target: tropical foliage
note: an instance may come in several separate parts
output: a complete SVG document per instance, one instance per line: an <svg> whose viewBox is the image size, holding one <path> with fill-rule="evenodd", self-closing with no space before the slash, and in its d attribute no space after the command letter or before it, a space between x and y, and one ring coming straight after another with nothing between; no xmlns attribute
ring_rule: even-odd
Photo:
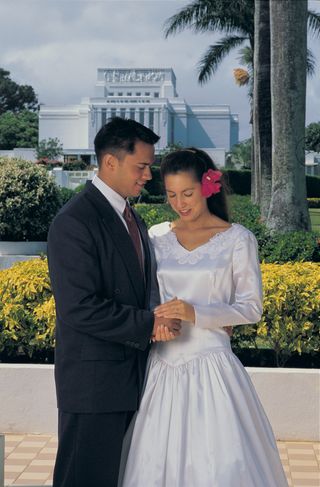
<svg viewBox="0 0 320 487"><path fill-rule="evenodd" d="M239 52L241 63L248 68L246 72L235 73L236 81L242 86L251 82L253 61L254 39L254 12L255 4L254 0L234 0L226 4L225 0L195 0L182 8L179 12L168 19L165 24L165 37L173 35L190 28L194 33L217 32L223 36L216 44L210 45L198 63L198 79L200 83L205 83L212 77L226 56L235 48L242 47ZM308 25L310 33L318 35L320 31L320 14L314 11L308 11ZM315 67L314 57L309 50L308 72L313 75Z"/></svg>
<svg viewBox="0 0 320 487"><path fill-rule="evenodd" d="M38 140L38 117L36 113L31 111L24 110L19 113L8 111L0 115L0 150L10 150L21 147L28 148L36 147Z"/></svg>
<svg viewBox="0 0 320 487"><path fill-rule="evenodd" d="M51 222L60 207L60 198L59 189L54 181L45 169L33 163L19 159L2 158L0 160L0 240L16 241L23 240L37 241L46 240L48 229Z"/></svg>
<svg viewBox="0 0 320 487"><path fill-rule="evenodd" d="M12 80L10 77L10 72L0 68L0 91L1 95L0 100L0 115L8 111L16 113L21 111L28 110L35 111L38 107L38 100L33 88L29 85L20 85Z"/></svg>
<svg viewBox="0 0 320 487"><path fill-rule="evenodd" d="M58 159L63 153L63 147L61 143L58 138L49 138L47 139L42 139L39 143L36 149L37 158L40 160L42 159L50 161Z"/></svg>
<svg viewBox="0 0 320 487"><path fill-rule="evenodd" d="M319 328L320 322L320 264L308 263L262 264L262 270L264 293L264 312L261 321L255 325L234 327L234 344L242 343L253 347L265 346L274 351L277 366L283 366L292 354L310 353L315 354L319 352L320 344Z"/></svg>
<svg viewBox="0 0 320 487"><path fill-rule="evenodd" d="M261 321L256 325L238 326L234 328L233 342L235 346L268 347L274 351L277 366L284 365L292 354L307 352L313 354L318 352L320 340L318 332L320 311L320 265L313 263L289 263L284 265L272 264L262 264L262 270L264 289L264 313ZM8 355L24 354L31 357L38 352L52 350L54 346L55 314L55 307L50 285L46 259L35 259L30 261L16 263L12 268L0 271L0 353L4 351Z"/></svg>
<svg viewBox="0 0 320 487"><path fill-rule="evenodd" d="M320 122L316 122L318 123L313 123L309 124L306 128L306 136L305 140L306 146L306 150L310 151L319 152L320 152Z"/></svg>
<svg viewBox="0 0 320 487"><path fill-rule="evenodd" d="M0 271L0 352L5 350L6 354L22 354L32 356L36 351L52 349L54 345L55 311L55 307L50 285L47 263L46 259L36 259L15 264L9 269Z"/></svg>

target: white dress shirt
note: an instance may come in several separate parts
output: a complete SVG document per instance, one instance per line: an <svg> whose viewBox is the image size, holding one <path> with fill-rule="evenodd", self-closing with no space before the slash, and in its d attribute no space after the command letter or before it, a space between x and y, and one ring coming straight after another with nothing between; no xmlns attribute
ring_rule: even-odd
<svg viewBox="0 0 320 487"><path fill-rule="evenodd" d="M103 181L96 175L95 175L92 181L92 183L105 197L119 216L123 222L123 223L128 231L127 225L123 216L124 211L126 206L126 200L120 194L115 191Z"/></svg>

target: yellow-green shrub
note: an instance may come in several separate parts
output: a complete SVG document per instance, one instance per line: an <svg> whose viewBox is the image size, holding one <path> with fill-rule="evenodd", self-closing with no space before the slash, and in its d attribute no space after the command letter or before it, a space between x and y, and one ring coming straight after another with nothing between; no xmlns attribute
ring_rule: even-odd
<svg viewBox="0 0 320 487"><path fill-rule="evenodd" d="M264 346L273 349L275 353L277 365L283 365L292 353L315 353L319 351L320 339L319 335L320 313L320 263L315 263L307 262L303 263L267 264L262 264L262 269L264 293L264 314L258 325L234 327L234 342L238 345L244 343L258 347Z"/></svg>
<svg viewBox="0 0 320 487"><path fill-rule="evenodd" d="M264 291L264 313L261 321L257 325L240 326L234 327L233 344L238 347L248 346L272 348L275 352L277 364L282 366L292 353L314 353L319 350L320 298L320 263L287 263L285 264L262 264ZM30 355L38 351L51 350L54 346L55 308L51 290L46 259L35 259L30 261L17 263L11 268L0 272L0 352L4 350L7 354L20 352Z"/></svg>
<svg viewBox="0 0 320 487"><path fill-rule="evenodd" d="M54 302L52 295L46 259L40 258L14 264L10 269L0 271L0 351L5 351L8 355L19 353L31 356L36 351L52 350L54 343L55 309Z"/></svg>

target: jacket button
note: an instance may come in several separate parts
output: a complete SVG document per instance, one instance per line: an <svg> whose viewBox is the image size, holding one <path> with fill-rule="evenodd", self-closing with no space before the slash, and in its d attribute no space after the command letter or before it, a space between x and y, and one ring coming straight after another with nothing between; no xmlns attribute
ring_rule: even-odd
<svg viewBox="0 0 320 487"><path fill-rule="evenodd" d="M114 294L120 294L121 292L121 290L117 288L114 290Z"/></svg>

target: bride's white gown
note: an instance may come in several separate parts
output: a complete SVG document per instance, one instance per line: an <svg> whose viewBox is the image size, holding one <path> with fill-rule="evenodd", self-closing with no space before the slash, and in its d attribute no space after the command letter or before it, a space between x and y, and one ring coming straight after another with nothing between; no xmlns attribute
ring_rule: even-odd
<svg viewBox="0 0 320 487"><path fill-rule="evenodd" d="M252 233L239 224L234 224L228 230L217 235L193 251L189 251L180 245L169 223L165 222L152 228L150 234L156 254L161 301L165 302L176 296L194 305L196 313L195 327L184 321L181 336L172 342L160 343L153 346L150 356L145 390L135 423L123 481L123 487L284 487L288 485L280 460L273 432L247 372L230 348L230 340L222 326L257 322L260 318L262 295L261 280L256 241Z"/></svg>

